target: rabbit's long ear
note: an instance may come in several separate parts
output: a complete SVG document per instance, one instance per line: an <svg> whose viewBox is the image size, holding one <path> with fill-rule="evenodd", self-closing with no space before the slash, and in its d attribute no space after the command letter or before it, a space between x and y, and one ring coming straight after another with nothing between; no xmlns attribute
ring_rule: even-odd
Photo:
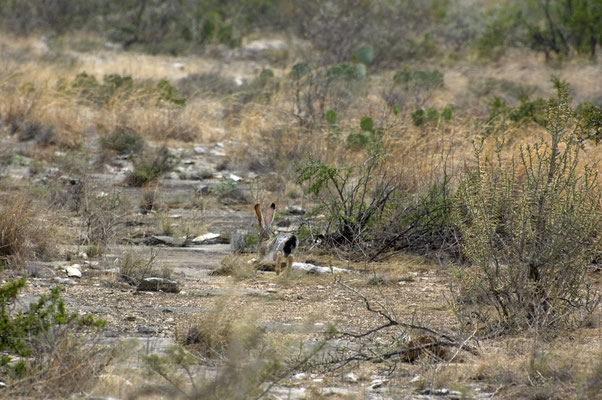
<svg viewBox="0 0 602 400"><path fill-rule="evenodd" d="M265 220L264 222L266 227L270 227L273 221L275 214L276 207L275 203L273 203L269 206L271 207L266 211Z"/></svg>
<svg viewBox="0 0 602 400"><path fill-rule="evenodd" d="M262 217L261 209L260 208L260 204L256 204L255 206L255 210L258 220L260 228L264 228Z"/></svg>

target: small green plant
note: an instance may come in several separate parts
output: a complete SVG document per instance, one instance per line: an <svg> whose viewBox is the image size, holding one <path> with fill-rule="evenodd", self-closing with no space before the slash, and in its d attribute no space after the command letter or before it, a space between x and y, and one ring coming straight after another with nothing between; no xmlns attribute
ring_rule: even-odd
<svg viewBox="0 0 602 400"><path fill-rule="evenodd" d="M4 352L0 360L0 372L11 379L19 379L36 369L35 360L43 361L43 353L48 350L48 341L52 336L56 337L58 330L66 330L73 331L85 326L100 329L106 325L106 321L97 319L90 315L81 316L77 313L71 313L66 310L64 301L60 295L61 289L57 286L47 295L42 295L36 303L31 303L27 311L11 312L10 308L18 294L26 285L26 278L24 277L18 280L10 282L0 287L0 352ZM30 360L22 359L16 362L12 362L12 356L30 357Z"/></svg>
<svg viewBox="0 0 602 400"><path fill-rule="evenodd" d="M482 151L482 142L475 145L476 167L470 171L459 187L459 223L464 251L473 266L457 267L456 278L467 304L484 302L487 307L479 307L479 313L491 329L510 330L533 328L548 328L569 326L580 322L577 312L591 313L600 302L600 295L590 289L585 278L586 266L601 250L600 232L602 228L602 199L597 174L590 164L581 166L579 125L574 119L566 84L555 81L558 95L548 101L546 120L549 140L522 147L518 158L507 166L501 155L502 143L497 143L497 160L491 165L486 164Z"/></svg>
<svg viewBox="0 0 602 400"><path fill-rule="evenodd" d="M128 284L134 286L138 286L143 279L150 277L159 277L169 279L171 278L172 271L168 268L162 267L158 267L156 260L158 256L158 251L151 250L148 260L130 250L125 252L122 256L119 266L119 279Z"/></svg>
<svg viewBox="0 0 602 400"><path fill-rule="evenodd" d="M134 169L126 179L126 183L131 186L141 186L157 179L164 173L171 171L175 167L176 157L170 153L166 147L162 147L157 151L145 154L140 157L134 159Z"/></svg>
<svg viewBox="0 0 602 400"><path fill-rule="evenodd" d="M141 101L145 101L145 99L155 99L161 104L183 106L186 102L186 98L180 96L178 91L168 80L161 80L157 82L149 81L134 81L130 76L123 76L116 74L110 74L104 75L101 83L92 75L90 75L85 72L81 72L70 82L65 79L61 79L58 84L58 90L69 95L74 96L81 100L99 105L108 105L117 101L121 101L126 97L133 97Z"/></svg>
<svg viewBox="0 0 602 400"><path fill-rule="evenodd" d="M232 179L227 179L223 180L215 187L214 192L217 196L222 197L226 197L237 191L239 189L238 185L236 181Z"/></svg>
<svg viewBox="0 0 602 400"><path fill-rule="evenodd" d="M259 242L259 236L256 234L251 232L251 233L248 234L245 239L245 245L248 249L249 248L258 244Z"/></svg>
<svg viewBox="0 0 602 400"><path fill-rule="evenodd" d="M443 87L444 83L443 74L438 70L415 70L405 67L403 70L396 73L393 78L393 89L400 90L404 92L408 96L413 98L415 104L419 109L423 107L437 90Z"/></svg>
<svg viewBox="0 0 602 400"><path fill-rule="evenodd" d="M441 121L450 121L452 117L452 107L448 105L440 113L435 107L430 107L425 110L424 109L420 109L414 112L411 117L413 122L415 126L422 126L427 124L436 125Z"/></svg>
<svg viewBox="0 0 602 400"><path fill-rule="evenodd" d="M354 151L365 150L372 153L377 152L382 148L382 136L385 129L375 127L373 119L369 116L365 116L360 121L360 131L356 133L353 129L347 137L347 146Z"/></svg>
<svg viewBox="0 0 602 400"><path fill-rule="evenodd" d="M311 129L322 124L327 111L342 112L352 103L364 84L367 71L364 63L351 64L343 63L324 68L312 68L307 62L300 62L293 66L288 76L290 85L293 92L294 112L300 119L303 125Z"/></svg>
<svg viewBox="0 0 602 400"><path fill-rule="evenodd" d="M112 133L101 138L101 144L104 149L111 150L121 154L134 154L142 151L145 142L141 136L132 130L125 128L119 128L112 132Z"/></svg>
<svg viewBox="0 0 602 400"><path fill-rule="evenodd" d="M367 240L372 238L376 220L381 216L381 210L387 206L396 189L395 181L389 177L383 166L384 157L380 154L373 154L363 165L352 167L337 167L326 164L309 156L307 162L297 168L298 178L296 183L307 186L304 193L314 195L320 205L312 212L320 212L325 214L328 221L326 229L326 235L331 243L340 246L364 246Z"/></svg>

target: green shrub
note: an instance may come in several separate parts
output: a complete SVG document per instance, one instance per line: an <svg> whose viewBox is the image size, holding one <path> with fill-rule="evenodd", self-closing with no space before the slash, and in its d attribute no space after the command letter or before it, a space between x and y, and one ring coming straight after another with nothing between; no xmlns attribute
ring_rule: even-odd
<svg viewBox="0 0 602 400"><path fill-rule="evenodd" d="M138 133L126 128L115 129L112 133L101 138L101 144L103 148L114 151L120 154L134 154L140 152L144 146L144 140Z"/></svg>
<svg viewBox="0 0 602 400"><path fill-rule="evenodd" d="M300 120L303 126L313 129L322 124L327 111L332 110L339 113L347 109L353 102L365 83L366 69L365 64L349 64L343 63L324 68L317 67L313 69L307 62L300 62L293 66L288 76L288 82L293 94L294 112Z"/></svg>
<svg viewBox="0 0 602 400"><path fill-rule="evenodd" d="M397 188L395 180L388 176L383 160L383 156L379 154L373 154L364 164L352 167L337 167L326 164L309 156L307 162L297 168L298 179L297 184L306 185L305 194L314 196L318 202L318 207L311 213L325 213L327 224L325 234L329 243L333 245L358 250L364 248L368 242L374 238L374 230L382 213L383 208L387 207Z"/></svg>
<svg viewBox="0 0 602 400"><path fill-rule="evenodd" d="M168 81L163 79L157 82L151 81L134 81L130 76L123 76L116 74L110 74L104 75L102 83L99 83L93 75L90 75L85 72L81 72L70 82L65 79L60 79L57 85L59 91L76 97L81 100L93 103L99 105L107 105L117 101L122 101L126 98L133 98L140 102L144 102L150 99L156 101L161 105L174 105L181 106L186 104L186 97L181 97L177 89Z"/></svg>
<svg viewBox="0 0 602 400"><path fill-rule="evenodd" d="M56 350L50 342L54 339L60 339L59 331L69 331L74 332L85 326L98 329L106 326L106 321L94 318L91 314L83 316L66 311L64 301L60 295L60 287L54 288L49 295L42 295L36 303L31 303L28 310L15 313L9 311L16 297L26 284L26 278L24 277L19 280L10 282L0 287L0 351L3 355L0 360L0 373L11 380L18 380L44 366L47 357L52 359L52 354L47 354ZM13 356L28 357L15 362L11 361Z"/></svg>
<svg viewBox="0 0 602 400"><path fill-rule="evenodd" d="M156 266L156 260L159 253L151 250L151 253L147 261L132 251L128 251L124 252L121 258L119 266L119 279L128 284L134 286L138 286L143 279L150 277L157 277L169 279L171 278L171 269Z"/></svg>
<svg viewBox="0 0 602 400"><path fill-rule="evenodd" d="M581 135L583 139L589 139L594 140L597 145L602 139L602 107L589 103L581 103L575 111L580 124L579 128L582 134Z"/></svg>
<svg viewBox="0 0 602 400"><path fill-rule="evenodd" d="M443 74L438 70L413 70L406 66L404 69L394 74L392 84L383 94L384 99L390 107L404 107L408 105L416 107L418 111L414 121L420 120L419 112L426 104L437 90L443 87L444 83Z"/></svg>
<svg viewBox="0 0 602 400"><path fill-rule="evenodd" d="M371 117L365 116L360 121L360 131L356 132L352 129L347 138L347 146L354 151L366 150L370 153L379 151L382 146L382 140L383 128L375 128L373 120Z"/></svg>
<svg viewBox="0 0 602 400"><path fill-rule="evenodd" d="M475 167L468 171L458 190L459 200L458 211L463 250L471 265L456 268L456 280L466 311L473 303L481 303L478 314L489 328L504 331L513 331L518 329L564 327L579 322L578 314L592 312L601 297L590 290L585 279L586 266L600 250L600 233L602 228L601 195L597 175L589 164L581 167L579 133L569 103L568 89L564 83L556 82L558 96L549 100L547 107L546 125L549 140L522 147L518 158L507 164L501 155L501 142L497 147L497 161L487 166L482 151L482 143L475 145Z"/></svg>
<svg viewBox="0 0 602 400"><path fill-rule="evenodd" d="M176 157L169 152L166 147L163 147L157 151L151 152L134 159L134 170L126 178L126 183L131 186L141 186L157 179L164 173L171 171L175 167Z"/></svg>

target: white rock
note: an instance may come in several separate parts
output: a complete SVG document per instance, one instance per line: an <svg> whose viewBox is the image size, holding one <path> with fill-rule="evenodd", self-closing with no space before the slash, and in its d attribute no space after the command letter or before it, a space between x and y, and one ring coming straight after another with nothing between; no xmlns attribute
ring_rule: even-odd
<svg viewBox="0 0 602 400"><path fill-rule="evenodd" d="M206 154L206 149L202 147L194 147L194 152L199 155L203 155Z"/></svg>
<svg viewBox="0 0 602 400"><path fill-rule="evenodd" d="M221 236L220 234L214 233L208 233L199 236L193 239L192 238L192 242L196 244L203 243L211 241L213 241Z"/></svg>
<svg viewBox="0 0 602 400"><path fill-rule="evenodd" d="M67 284L71 284L75 283L72 279L66 278L55 277L54 279L57 283L65 285Z"/></svg>
<svg viewBox="0 0 602 400"><path fill-rule="evenodd" d="M68 277L73 277L80 278L82 277L82 273L80 269L82 267L78 264L72 264L74 265L65 268L65 271Z"/></svg>
<svg viewBox="0 0 602 400"><path fill-rule="evenodd" d="M214 156L222 157L226 155L226 153L220 150L214 149L209 153Z"/></svg>
<svg viewBox="0 0 602 400"><path fill-rule="evenodd" d="M295 270L301 271L318 275L336 273L355 273L355 272L347 269L343 269L336 267L327 267L319 266L308 263L294 262L291 267Z"/></svg>
<svg viewBox="0 0 602 400"><path fill-rule="evenodd" d="M344 379L349 382L357 382L358 378L358 377L355 373L351 372L344 376Z"/></svg>
<svg viewBox="0 0 602 400"><path fill-rule="evenodd" d="M241 181L242 179L242 178L234 174L230 174L229 176L229 180L230 179L237 182L237 181Z"/></svg>
<svg viewBox="0 0 602 400"><path fill-rule="evenodd" d="M371 383L370 385L371 389L377 389L382 387L387 381L388 380L378 379L374 379Z"/></svg>

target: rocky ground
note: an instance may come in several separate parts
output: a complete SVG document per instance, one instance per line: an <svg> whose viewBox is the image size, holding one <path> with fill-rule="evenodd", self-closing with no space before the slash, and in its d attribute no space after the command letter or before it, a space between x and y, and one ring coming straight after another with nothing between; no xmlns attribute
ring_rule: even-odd
<svg viewBox="0 0 602 400"><path fill-rule="evenodd" d="M161 353L182 339L189 328L219 307L223 314L242 320L251 318L271 339L294 346L308 346L321 340L327 328L333 324L341 331L364 332L384 322L367 309L359 292L375 302L385 302L388 309L401 321L413 321L443 331L451 330L455 323L445 298L447 279L441 266L410 257L398 258L387 263L366 265L346 262L334 252L305 249L297 253L295 260L330 267L340 267L348 272L313 274L296 269L287 277L268 271L260 271L245 277L211 275L231 253L228 237L236 230L254 231L256 222L251 203L253 182L258 178L255 174L243 171L217 170L225 155L222 144L213 145L171 150L179 156L179 163L173 172L162 178L155 189L162 207L160 211L143 212L139 208L144 189L127 187L120 184L132 167L129 161L118 158L86 177L96 196L117 191L128 198L131 206L119 231L118 244L108 247L102 255L87 255L85 247L63 245L61 261L29 263L29 289L20 301L23 305L35 300L57 284L61 284L68 309L81 313L90 313L109 322L100 339L105 344L130 343L126 356L108 370L93 393L96 398L125 395L132 386L154 381L142 374L141 356L156 352ZM381 366L371 364L345 368L329 373L297 373L287 377L269 390L268 398L307 398L317 394L330 398L459 398L460 392L445 389L434 394L417 386L427 368L423 365L400 363L393 374L386 373ZM119 266L126 254L146 261L154 255L154 271L168 271L169 280L176 282L176 293L141 289L124 282ZM4 171L16 185L30 177L33 161L24 157ZM293 215L283 207L279 224L286 231L298 226L304 217L298 206ZM208 241L184 239L178 235L185 227L195 234L215 233L221 235ZM214 192L225 180L236 182L236 191L220 197ZM82 220L73 214L68 223L74 232L81 230ZM487 398L487 388L471 388L473 396ZM253 257L253 253L241 255L237 262L246 263ZM163 227L167 224L171 233L160 232L159 219ZM195 207L193 199L204 199L201 205ZM34 179L49 179L43 173ZM64 182L72 181L70 177L61 177Z"/></svg>

